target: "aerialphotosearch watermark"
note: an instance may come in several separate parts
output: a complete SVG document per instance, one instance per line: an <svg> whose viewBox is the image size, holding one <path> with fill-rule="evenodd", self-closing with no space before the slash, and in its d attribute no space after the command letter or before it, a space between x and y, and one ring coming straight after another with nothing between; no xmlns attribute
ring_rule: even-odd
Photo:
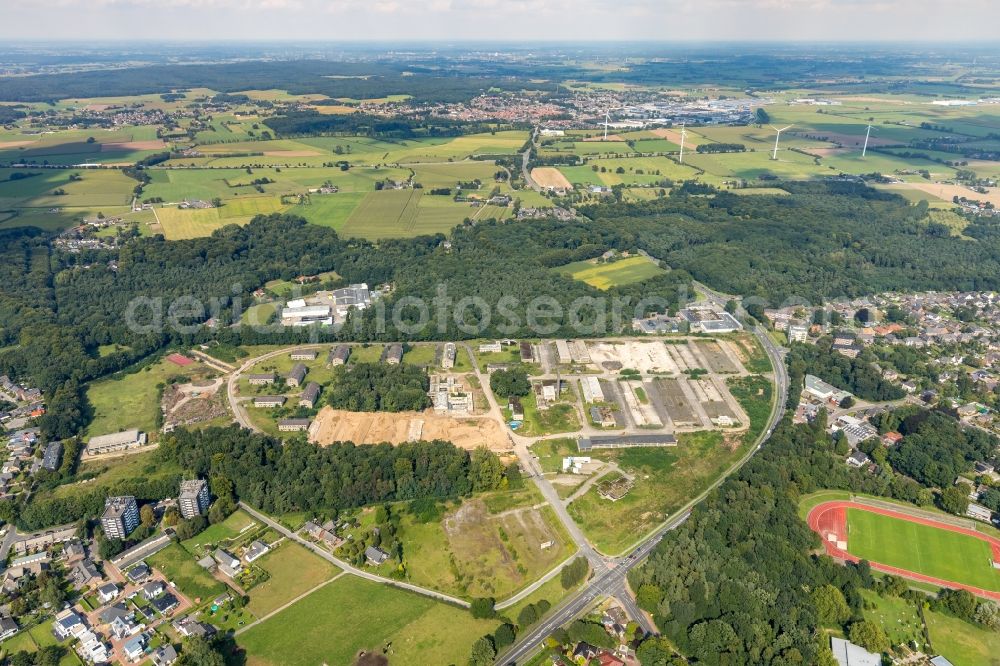
<svg viewBox="0 0 1000 666"><path fill-rule="evenodd" d="M189 294L168 300L157 296L137 297L130 302L124 314L124 322L131 332L138 335L169 333L191 337L207 326L251 330L257 338L287 334L289 330L301 329L310 342L330 338L345 339L382 336L404 339L432 339L458 334L468 337L480 337L485 335L547 337L555 334L588 337L615 335L631 331L633 321L676 311L681 308L708 305L721 309L736 306L722 302L717 294L680 286L673 298L658 294L641 297L586 295L563 301L545 293L526 300L513 295L504 295L491 302L481 296L467 294L457 298L449 294L448 284L439 284L432 298L405 294L397 297L377 295L362 307L339 308L328 297L329 307L325 314L321 311L315 320L286 320L281 311L289 301L302 301L316 295L303 293L300 286L281 300L257 300L249 306L244 305L246 291L240 284L233 284L229 295L202 297ZM830 324L831 305L850 302L848 298L828 300L818 306L803 298L789 297L777 305L756 297L739 299L740 312L760 313L767 307L802 309L811 323ZM256 307L271 303L269 308Z"/></svg>

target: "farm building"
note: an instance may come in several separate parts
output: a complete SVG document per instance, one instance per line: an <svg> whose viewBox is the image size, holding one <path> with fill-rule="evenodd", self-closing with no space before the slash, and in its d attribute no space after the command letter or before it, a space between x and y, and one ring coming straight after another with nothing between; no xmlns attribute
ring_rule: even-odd
<svg viewBox="0 0 1000 666"><path fill-rule="evenodd" d="M86 451L89 455L95 455L125 450L146 444L147 438L145 433L136 429L126 430L126 431L93 437L87 444Z"/></svg>

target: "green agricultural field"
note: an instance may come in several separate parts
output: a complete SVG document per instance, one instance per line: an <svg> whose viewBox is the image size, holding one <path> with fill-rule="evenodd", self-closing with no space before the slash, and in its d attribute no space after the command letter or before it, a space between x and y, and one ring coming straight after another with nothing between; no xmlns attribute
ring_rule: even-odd
<svg viewBox="0 0 1000 666"><path fill-rule="evenodd" d="M552 269L561 274L586 283L599 289L606 290L612 287L644 281L666 272L656 264L645 257L637 256L624 258L608 263L595 263L591 260L576 262Z"/></svg>
<svg viewBox="0 0 1000 666"><path fill-rule="evenodd" d="M321 588L238 637L238 643L246 650L250 664L263 665L314 666L318 664L350 664L362 649L378 652L391 645L390 656L395 664L457 664L466 662L472 645L479 637L494 630L498 621L474 620L468 612L427 598L351 576L345 576Z"/></svg>
<svg viewBox="0 0 1000 666"><path fill-rule="evenodd" d="M449 198L424 195L422 190L408 190L375 191L367 194L338 230L342 235L350 237L361 237L373 240L385 238L410 237L425 234L446 233L476 212L466 204L456 203Z"/></svg>
<svg viewBox="0 0 1000 666"><path fill-rule="evenodd" d="M198 564L194 556L177 543L172 543L164 549L147 559L148 565L162 572L167 579L178 587L183 594L197 603L205 601L224 592L226 587Z"/></svg>
<svg viewBox="0 0 1000 666"><path fill-rule="evenodd" d="M943 655L955 666L1000 666L1000 633L977 626L939 612L925 611L925 618L933 650L930 653Z"/></svg>
<svg viewBox="0 0 1000 666"><path fill-rule="evenodd" d="M331 227L336 230L341 229L355 210L367 195L362 192L341 192L333 195L311 196L309 205L296 205L289 212L302 217L314 224Z"/></svg>
<svg viewBox="0 0 1000 666"><path fill-rule="evenodd" d="M289 207L282 204L278 196L261 196L250 198L228 200L221 208L195 209L182 210L172 207L164 207L156 210L156 216L165 237L169 240L177 240L207 236L216 230L230 224L242 225L248 223L254 216L284 211Z"/></svg>
<svg viewBox="0 0 1000 666"><path fill-rule="evenodd" d="M164 359L143 366L137 372L121 373L93 382L88 386L87 395L95 415L85 431L85 438L116 432L132 428L138 428L150 434L151 438L155 438L157 417L160 407L158 400L159 392L158 386L174 378L202 379L216 375L209 367L196 363L182 368Z"/></svg>
<svg viewBox="0 0 1000 666"><path fill-rule="evenodd" d="M850 553L864 559L949 581L965 584L993 591L1000 591L1000 572L992 567L992 555L988 543L970 536L890 517L859 509L849 508L847 512L848 528L848 549Z"/></svg>
<svg viewBox="0 0 1000 666"><path fill-rule="evenodd" d="M270 578L251 589L248 610L258 617L262 617L312 589L341 572L337 567L300 545L287 540L253 563L268 572Z"/></svg>

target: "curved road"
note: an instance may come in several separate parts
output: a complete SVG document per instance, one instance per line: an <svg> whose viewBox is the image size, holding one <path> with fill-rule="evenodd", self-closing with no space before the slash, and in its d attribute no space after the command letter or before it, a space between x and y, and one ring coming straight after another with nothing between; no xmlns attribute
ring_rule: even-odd
<svg viewBox="0 0 1000 666"><path fill-rule="evenodd" d="M686 521L693 507L702 501L731 475L748 462L760 449L783 417L789 389L787 371L784 365L783 350L776 345L761 325L755 325L753 332L770 359L774 370L775 398L768 426L761 434L755 446L742 458L735 463L706 490L687 504L667 522L642 539L626 557L611 561L611 566L597 572L584 588L563 600L544 621L519 637L515 644L497 657L496 663L509 666L526 662L555 629L566 624L584 612L604 596L613 596L621 603L630 616L638 620L647 632L655 634L655 629L644 612L638 609L627 583L627 572L644 560L668 531L675 529ZM722 308L730 297L695 282L695 288L716 306Z"/></svg>

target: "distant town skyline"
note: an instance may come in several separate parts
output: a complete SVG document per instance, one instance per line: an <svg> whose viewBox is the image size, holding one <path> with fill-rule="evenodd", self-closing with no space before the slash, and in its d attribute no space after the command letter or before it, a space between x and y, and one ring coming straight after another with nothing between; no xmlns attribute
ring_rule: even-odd
<svg viewBox="0 0 1000 666"><path fill-rule="evenodd" d="M156 0L36 0L18 3L2 0L0 4L0 38L27 40L293 40L316 41L398 40L403 41L448 40L526 41L557 40L625 41L638 40L675 41L996 41L995 26L1000 18L1000 4L987 0L771 0L475 0L431 0L407 3L400 0L173 0L167 3Z"/></svg>

